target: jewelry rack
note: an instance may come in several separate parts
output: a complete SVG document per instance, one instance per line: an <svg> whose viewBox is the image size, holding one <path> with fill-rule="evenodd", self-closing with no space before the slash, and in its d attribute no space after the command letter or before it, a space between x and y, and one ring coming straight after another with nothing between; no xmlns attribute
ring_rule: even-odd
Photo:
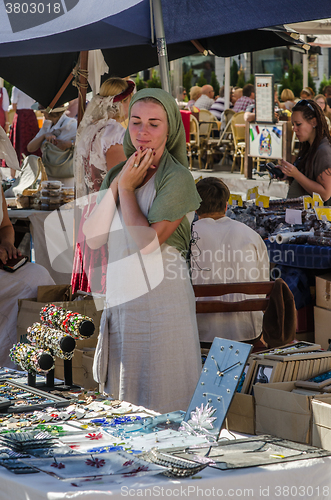
<svg viewBox="0 0 331 500"><path fill-rule="evenodd" d="M10 356L15 363L20 365L23 369L28 371L27 384L31 387L39 387L46 391L55 389L62 390L69 390L80 386L73 385L72 368L72 360L77 339L86 339L93 335L95 327L92 319L78 313L74 313L66 310L53 304L47 304L42 309L40 313L41 323L35 323L27 329L29 344L14 344ZM54 356L63 359L64 367L64 384L54 384ZM37 373L46 375L46 383L36 383L36 377Z"/></svg>

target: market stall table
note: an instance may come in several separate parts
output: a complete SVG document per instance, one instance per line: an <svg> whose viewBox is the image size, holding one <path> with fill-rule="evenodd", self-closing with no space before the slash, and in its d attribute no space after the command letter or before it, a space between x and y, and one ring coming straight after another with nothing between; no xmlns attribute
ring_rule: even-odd
<svg viewBox="0 0 331 500"><path fill-rule="evenodd" d="M8 500L14 496L15 500L25 500L29 498L36 500L64 500L70 498L77 498L87 500L120 499L124 497L133 498L171 498L186 497L192 499L229 497L234 498L261 498L276 499L280 498L325 499L330 498L331 490L331 478L330 474L331 456L321 459L305 460L271 466L248 468L237 470L220 471L209 467L200 472L196 478L176 479L171 479L161 475L130 477L125 478L118 476L84 483L78 481L73 484L69 481L62 481L43 473L22 475L15 475L0 466L0 477L1 483L0 500ZM228 432L223 430L222 435L229 436Z"/></svg>

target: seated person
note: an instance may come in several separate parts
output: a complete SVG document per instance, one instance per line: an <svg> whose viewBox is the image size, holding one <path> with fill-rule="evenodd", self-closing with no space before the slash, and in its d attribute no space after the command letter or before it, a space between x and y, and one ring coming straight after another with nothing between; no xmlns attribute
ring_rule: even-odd
<svg viewBox="0 0 331 500"><path fill-rule="evenodd" d="M60 106L47 113L46 109L40 109L44 113L45 119L43 126L34 138L27 144L27 149L31 154L41 148L42 154L42 158L49 180L60 180L65 187L74 187L73 158L73 154L77 128L77 120L69 117L64 113L69 106Z"/></svg>
<svg viewBox="0 0 331 500"><path fill-rule="evenodd" d="M205 85L201 87L201 96L196 100L195 105L199 110L204 109L209 110L213 104L214 102L214 95L215 93L213 87L210 85Z"/></svg>
<svg viewBox="0 0 331 500"><path fill-rule="evenodd" d="M223 120L222 119L222 116L225 109L224 86L222 86L219 91L219 96L212 105L210 109L210 110L219 121ZM233 105L231 101L232 93L232 88L230 88L230 94L229 109L233 108Z"/></svg>
<svg viewBox="0 0 331 500"><path fill-rule="evenodd" d="M221 179L213 177L207 177L197 182L197 189L202 201L197 213L200 219L193 224L193 238L197 242L192 248L191 266L192 270L192 284L199 284L228 283L240 282L269 281L269 261L267 249L262 239L254 230L242 223L228 218L225 214L230 193L228 188ZM255 312L219 313L198 314L197 318L200 341L211 342L216 336L238 341L250 341L258 338L262 331L262 324L263 314L260 310ZM224 301L237 301L254 296L247 297L243 294L230 294L218 298ZM204 297L198 300L206 300Z"/></svg>
<svg viewBox="0 0 331 500"><path fill-rule="evenodd" d="M237 113L237 112L246 111L248 107L255 103L255 88L253 84L246 84L243 88L242 93L243 91L243 95L235 102L233 110Z"/></svg>
<svg viewBox="0 0 331 500"><path fill-rule="evenodd" d="M17 331L18 299L32 298L37 296L37 288L41 285L53 285L54 282L47 270L38 264L27 263L13 273L8 272L4 270L0 270L0 280L1 284L0 295L0 322L1 326L0 341L0 366L13 367L15 366L9 357L9 352L13 344L17 342ZM10 221L7 210L6 202L2 191L0 198L0 260L2 264L6 263L8 259L17 257L21 253L14 247L14 229Z"/></svg>

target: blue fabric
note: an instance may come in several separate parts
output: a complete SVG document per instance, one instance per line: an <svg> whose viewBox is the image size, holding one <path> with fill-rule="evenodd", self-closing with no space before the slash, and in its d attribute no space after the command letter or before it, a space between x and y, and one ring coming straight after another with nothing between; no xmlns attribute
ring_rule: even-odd
<svg viewBox="0 0 331 500"><path fill-rule="evenodd" d="M149 0L83 0L67 2L67 10L51 16L46 23L46 17L42 16L42 22L32 14L24 14L20 22L17 15L6 13L5 2L0 2L0 41L1 53L8 56L66 52L80 50L126 46L135 44L150 43L151 37ZM309 0L301 0L299 10L297 2L288 2L288 0L264 0L263 5L257 0L242 0L235 2L224 0L217 0L217 8L213 7L209 0L162 0L162 6L165 35L168 44L273 26L279 24L298 22L331 17L331 7L330 0L320 0L314 3Z"/></svg>
<svg viewBox="0 0 331 500"><path fill-rule="evenodd" d="M300 309L312 302L309 285L309 280L307 275L303 269L287 266L277 265L271 270L271 275L273 279L282 278L288 286L294 296L295 306L298 311Z"/></svg>
<svg viewBox="0 0 331 500"><path fill-rule="evenodd" d="M268 240L265 241L268 250L270 262L286 266L310 269L331 269L331 247L326 247L309 245L277 244L276 242L272 243Z"/></svg>

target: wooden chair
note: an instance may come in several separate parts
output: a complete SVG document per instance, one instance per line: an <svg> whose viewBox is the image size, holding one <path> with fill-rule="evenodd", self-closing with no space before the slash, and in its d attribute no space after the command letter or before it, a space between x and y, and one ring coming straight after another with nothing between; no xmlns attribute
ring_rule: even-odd
<svg viewBox="0 0 331 500"><path fill-rule="evenodd" d="M213 164L213 145L218 142L218 138L214 137L214 132L218 131L218 121L213 113L207 110L202 109L199 113L199 124L200 146L201 154L206 154L206 159L205 168L207 169L209 165L212 166Z"/></svg>
<svg viewBox="0 0 331 500"><path fill-rule="evenodd" d="M236 312L259 311L265 311L269 302L269 297L275 282L271 281L265 281L263 282L250 282L228 283L193 285L194 292L196 298L201 297L211 297L211 300L206 300L202 301L196 300L196 313L213 313ZM241 293L249 295L257 295L266 294L267 296L263 298L252 298L234 302L227 302L213 298L234 293ZM200 342L201 348L208 349L211 347L212 342ZM253 343L259 339L253 339L249 343Z"/></svg>
<svg viewBox="0 0 331 500"><path fill-rule="evenodd" d="M199 131L199 124L197 119L191 113L190 118L190 141L186 143L187 151L187 155L189 159L189 167L192 171L193 161L193 156L197 155L199 163L199 169L203 168L202 167Z"/></svg>
<svg viewBox="0 0 331 500"><path fill-rule="evenodd" d="M246 147L245 140L245 127L244 112L238 112L233 115L231 122L231 128L233 136L234 146L234 155L231 170L232 173L235 167L236 158L239 157L241 158L240 173L243 174L244 172L244 167L245 145Z"/></svg>
<svg viewBox="0 0 331 500"><path fill-rule="evenodd" d="M232 118L235 113L232 109L226 109L224 112L225 126L223 131L220 137L219 142L216 147L221 150L223 150L223 157L221 163L222 166L225 161L227 155L233 154L234 150L234 144L232 132L231 127Z"/></svg>

